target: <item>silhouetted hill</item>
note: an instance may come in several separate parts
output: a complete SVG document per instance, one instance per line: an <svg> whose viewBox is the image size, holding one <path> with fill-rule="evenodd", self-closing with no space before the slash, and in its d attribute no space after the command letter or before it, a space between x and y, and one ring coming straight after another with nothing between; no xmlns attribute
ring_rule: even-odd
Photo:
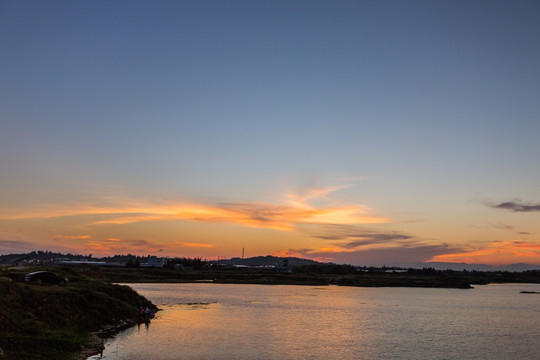
<svg viewBox="0 0 540 360"><path fill-rule="evenodd" d="M36 265L40 264L49 265L56 263L60 260L79 261L98 261L110 263L121 263L126 264L130 262L135 263L137 262L142 263L146 262L149 256L138 256L130 254L124 255L117 255L105 257L95 257L91 254L87 255L76 254L66 253L68 254L48 251L33 251L28 253L10 254L0 255L0 264L15 264Z"/></svg>
<svg viewBox="0 0 540 360"><path fill-rule="evenodd" d="M43 263L51 263L60 258L64 259L75 260L96 260L92 258L92 254L88 255L72 254L70 253L66 254L49 251L43 251L32 251L27 253L11 254L0 255L0 264L6 264L19 263L23 261L33 261Z"/></svg>

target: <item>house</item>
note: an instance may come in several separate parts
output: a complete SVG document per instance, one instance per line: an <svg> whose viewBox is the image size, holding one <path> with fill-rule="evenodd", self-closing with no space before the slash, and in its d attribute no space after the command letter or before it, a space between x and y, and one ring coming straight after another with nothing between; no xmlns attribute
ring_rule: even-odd
<svg viewBox="0 0 540 360"><path fill-rule="evenodd" d="M141 262L140 267L162 267L165 265L166 261L166 259L164 258L159 258L155 256L149 256L146 263L142 263Z"/></svg>
<svg viewBox="0 0 540 360"><path fill-rule="evenodd" d="M282 273L291 273L292 271L292 269L290 265L289 264L289 259L286 258L281 260L277 263L276 264L275 268L277 272Z"/></svg>

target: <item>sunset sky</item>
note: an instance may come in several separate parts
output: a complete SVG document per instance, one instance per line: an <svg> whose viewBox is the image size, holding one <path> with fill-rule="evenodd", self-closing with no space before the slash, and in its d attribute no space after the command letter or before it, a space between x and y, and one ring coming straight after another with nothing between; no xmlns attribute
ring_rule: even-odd
<svg viewBox="0 0 540 360"><path fill-rule="evenodd" d="M284 255L362 265L441 261L491 264L540 263L540 1L294 1L36 1L0 1L0 254L47 250L103 256L117 254L200 257L210 259L241 256Z"/></svg>

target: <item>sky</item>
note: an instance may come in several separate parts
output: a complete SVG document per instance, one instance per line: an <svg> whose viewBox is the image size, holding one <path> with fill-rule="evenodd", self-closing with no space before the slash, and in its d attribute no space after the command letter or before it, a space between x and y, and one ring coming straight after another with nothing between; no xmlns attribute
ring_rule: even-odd
<svg viewBox="0 0 540 360"><path fill-rule="evenodd" d="M292 256L357 265L386 265L420 262L460 262L499 265L515 263L540 264L540 5L539 1L363 1L238 1L234 0L166 1L0 1L0 254L46 250L103 256L122 254L214 258L262 255Z"/></svg>

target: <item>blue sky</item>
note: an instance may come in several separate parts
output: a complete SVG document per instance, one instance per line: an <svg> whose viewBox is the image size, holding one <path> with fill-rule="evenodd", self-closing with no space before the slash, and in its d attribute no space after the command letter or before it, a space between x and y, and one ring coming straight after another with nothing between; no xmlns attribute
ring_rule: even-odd
<svg viewBox="0 0 540 360"><path fill-rule="evenodd" d="M36 247L66 249L81 252L160 251L169 255L234 256L242 246L253 250L252 255L287 252L308 257L357 263L404 260L431 260L540 263L540 230L537 210L517 211L495 207L504 202L534 205L539 203L540 110L540 5L534 1L156 1L41 1L1 2L0 7L0 146L1 156L0 195L0 253ZM294 219L288 226L268 215L269 207L290 205L293 198L302 209L342 209L356 206L358 218ZM228 217L133 218L153 214L185 204L229 210L241 208L248 225ZM105 225L88 221L88 216L106 220L113 215L124 219L128 213L134 221ZM386 220L367 225L358 212ZM497 249L506 256L478 258ZM400 241L372 234L403 235ZM324 239L345 231L348 235L337 240ZM355 247L358 236L370 245ZM276 229L258 225L265 223L279 224ZM525 255L514 248L534 249ZM123 246L111 248L109 238ZM67 209L80 209L67 216Z"/></svg>

